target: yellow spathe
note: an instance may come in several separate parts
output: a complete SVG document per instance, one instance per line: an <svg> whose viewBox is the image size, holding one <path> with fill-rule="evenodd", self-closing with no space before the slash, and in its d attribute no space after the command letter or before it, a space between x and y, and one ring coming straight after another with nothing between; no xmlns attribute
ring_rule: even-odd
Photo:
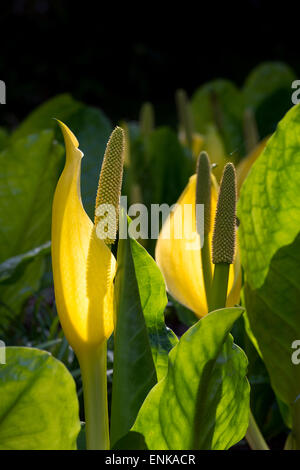
<svg viewBox="0 0 300 470"><path fill-rule="evenodd" d="M64 137L66 149L66 163L57 185L54 197L52 213L52 258L55 294L57 309L61 324L66 337L76 353L98 346L111 335L113 328L114 307L113 284L116 268L116 260L104 242L97 238L94 225L83 208L80 190L80 176L82 152L78 149L79 143L74 135L65 124L59 122Z"/></svg>
<svg viewBox="0 0 300 470"><path fill-rule="evenodd" d="M205 292L200 251L200 238L196 230L195 202L196 188L196 175L193 175L190 179L187 186L178 200L177 205L163 225L162 229L157 242L155 255L157 263L162 271L168 291L176 300L190 309L199 317L206 315L208 311ZM239 302L239 298L241 285L241 271L238 251L235 258L234 264L230 265L227 306L232 306ZM211 202L211 230L209 234L209 244L211 247L212 231L216 210L217 198L217 184L215 179L212 175ZM177 217L184 217L184 205L191 205L192 209L186 217L186 221L182 220L182 226L185 226L186 230L182 238L176 238ZM212 263L212 272L215 267Z"/></svg>

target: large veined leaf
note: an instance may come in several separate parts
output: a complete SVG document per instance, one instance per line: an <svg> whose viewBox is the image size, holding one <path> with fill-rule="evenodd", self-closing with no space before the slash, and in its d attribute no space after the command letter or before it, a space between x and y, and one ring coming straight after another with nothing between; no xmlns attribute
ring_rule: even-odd
<svg viewBox="0 0 300 470"><path fill-rule="evenodd" d="M247 359L242 350L233 344L233 340L229 332L234 322L243 313L243 308L228 308L215 311L207 315L188 330L169 354L168 374L151 390L141 408L135 424L132 429L141 439L142 435L149 450L161 450L227 449L243 438L247 430L249 415L249 385L246 378Z"/></svg>
<svg viewBox="0 0 300 470"><path fill-rule="evenodd" d="M243 88L243 94L246 107L251 107L254 111L259 133L261 138L273 133L277 124L292 105L291 97L292 92L291 84L296 78L294 71L290 67L283 63L279 62L266 62L253 69L247 79Z"/></svg>
<svg viewBox="0 0 300 470"><path fill-rule="evenodd" d="M136 418L139 409L148 393L156 382L157 378L142 308L131 249L130 238L119 240L117 258L118 268L116 276L115 296L116 300L116 314L114 334L114 370L112 391L111 420L110 432L112 445L121 438L128 433Z"/></svg>
<svg viewBox="0 0 300 470"><path fill-rule="evenodd" d="M32 348L14 347L7 347L6 352L6 364L0 366L0 449L19 450L71 450L76 448L76 439L80 429L79 412L75 383L71 375L61 362L52 357L49 353Z"/></svg>
<svg viewBox="0 0 300 470"><path fill-rule="evenodd" d="M243 135L242 122L244 107L242 93L238 90L234 84L227 80L219 79L208 83L202 86L194 93L191 103L196 130L205 136L209 127L213 124L218 127L224 141L227 153L231 160L237 160L239 155L244 154L243 141ZM213 159L213 155L210 157Z"/></svg>
<svg viewBox="0 0 300 470"><path fill-rule="evenodd" d="M165 375L167 371L169 351L177 344L178 340L174 332L165 325L164 312L168 301L165 284L162 274L158 266L154 260L140 244L132 238L130 238L131 249L141 304L149 337L152 354L157 376L159 382Z"/></svg>
<svg viewBox="0 0 300 470"><path fill-rule="evenodd" d="M51 215L52 198L62 165L63 155L63 147L53 140L53 131L42 131L41 133L29 136L25 138L13 141L0 155L1 176L0 183L1 204L0 209L0 261L2 262L9 258L26 253L48 241L50 237ZM1 308L0 315L10 316L18 314L21 305L28 295L36 289L43 270L43 260L40 256L26 267L23 274L14 286L1 286L0 291Z"/></svg>
<svg viewBox="0 0 300 470"><path fill-rule="evenodd" d="M294 351L292 347L293 342L300 338L300 287L299 283L300 269L300 234L291 245L283 247L275 254L271 262L268 274L263 285L258 289L251 289L250 284L245 284L245 300L251 329L255 336L262 356L270 375L272 386L280 399L292 409L299 394L300 372L299 365L292 362L292 355Z"/></svg>
<svg viewBox="0 0 300 470"><path fill-rule="evenodd" d="M129 431L134 422L140 407L150 389L159 380L165 376L167 369L168 353L177 342L177 338L172 331L165 326L164 319L164 310L167 303L167 299L164 281L161 272L153 259L139 243L129 236L126 240L119 240L118 255L118 270L116 283L117 301L117 326L115 332L114 372L113 385L111 435L113 444Z"/></svg>
<svg viewBox="0 0 300 470"><path fill-rule="evenodd" d="M241 257L247 280L252 289L256 289L262 286L268 272L271 259L281 247L292 243L299 232L300 210L299 185L300 179L300 108L298 104L290 110L279 124L275 133L268 141L266 148L254 164L242 188L238 206L238 215L241 222L239 230L239 237L241 249Z"/></svg>
<svg viewBox="0 0 300 470"><path fill-rule="evenodd" d="M299 252L300 210L299 184L300 180L300 142L299 138L300 124L300 107L295 105L280 123L277 130L270 140L265 150L254 165L242 189L238 210L240 221L239 237L241 245L241 256L245 274L245 301L249 323L259 351L267 367L273 388L281 401L290 408L292 414L299 404L296 400L299 395L298 385L300 378L299 368L292 361L292 342L300 337L300 325L299 316L300 294L299 284L300 264ZM286 422L290 425L292 420L284 413Z"/></svg>

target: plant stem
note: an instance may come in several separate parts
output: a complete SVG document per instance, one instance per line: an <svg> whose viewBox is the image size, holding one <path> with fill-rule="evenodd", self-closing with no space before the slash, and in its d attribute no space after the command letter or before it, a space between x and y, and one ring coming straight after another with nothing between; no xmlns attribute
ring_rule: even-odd
<svg viewBox="0 0 300 470"><path fill-rule="evenodd" d="M256 422L252 414L251 409L250 412L249 426L245 437L248 443L252 450L269 450L269 448L259 428L258 427Z"/></svg>
<svg viewBox="0 0 300 470"><path fill-rule="evenodd" d="M84 400L85 417L86 427L86 436L87 450L106 450L110 449L109 438L108 409L107 400L107 378L106 371L107 355L106 357L107 345L105 340L96 350L94 348L84 352L79 358L80 367L82 376Z"/></svg>
<svg viewBox="0 0 300 470"><path fill-rule="evenodd" d="M227 263L216 263L215 266L210 299L209 306L209 312L219 309L224 308L226 305L227 293L229 273L229 269L230 265Z"/></svg>
<svg viewBox="0 0 300 470"><path fill-rule="evenodd" d="M205 235L203 245L201 249L201 253L202 269L204 284L206 294L207 304L209 307L210 303L212 284L212 279L211 260L210 247L209 242L208 235Z"/></svg>

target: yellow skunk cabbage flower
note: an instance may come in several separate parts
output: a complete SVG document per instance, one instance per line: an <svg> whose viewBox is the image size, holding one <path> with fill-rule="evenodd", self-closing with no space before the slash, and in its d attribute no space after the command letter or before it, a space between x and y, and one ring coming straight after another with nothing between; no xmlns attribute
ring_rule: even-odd
<svg viewBox="0 0 300 470"><path fill-rule="evenodd" d="M59 122L64 138L66 149L66 163L57 185L54 197L52 213L52 260L56 305L61 324L66 337L78 357L82 376L85 412L87 449L109 450L109 437L106 370L106 341L113 331L114 313L114 278L116 270L116 261L107 245L115 241L109 237L106 241L97 237L96 228L99 218L96 206L95 225L90 219L82 206L80 187L81 153L77 139L64 123ZM96 204L109 204L118 209L122 177L124 156L124 132L118 126L113 132L107 145L101 171Z"/></svg>
<svg viewBox="0 0 300 470"><path fill-rule="evenodd" d="M80 190L80 174L82 153L78 148L79 144L76 138L66 125L60 122L66 146L66 163L56 188L53 204L52 215L52 255L55 296L58 313L63 330L70 344L79 355L82 350L100 344L111 335L113 328L114 303L113 298L113 284L116 268L116 261L110 250L103 241L97 238L94 225L85 211L82 204Z"/></svg>
<svg viewBox="0 0 300 470"><path fill-rule="evenodd" d="M189 180L188 184L177 202L175 210L171 212L163 226L157 242L155 256L157 262L163 274L168 291L176 300L190 309L200 318L208 313L208 308L206 299L200 252L200 237L196 230L196 213L195 209L196 191L196 180L197 176L193 175ZM238 252L238 249L234 263L230 267L229 274L227 306L234 306L239 300L241 282L241 271ZM211 201L211 229L208 235L209 239L209 244L211 247L213 225L216 211L218 185L212 174ZM184 208L185 204L192 205L192 209L181 223L185 228L184 237L180 238L176 238L176 232L175 221L177 225L178 216L184 218L185 213ZM213 274L214 266L212 263L211 268Z"/></svg>

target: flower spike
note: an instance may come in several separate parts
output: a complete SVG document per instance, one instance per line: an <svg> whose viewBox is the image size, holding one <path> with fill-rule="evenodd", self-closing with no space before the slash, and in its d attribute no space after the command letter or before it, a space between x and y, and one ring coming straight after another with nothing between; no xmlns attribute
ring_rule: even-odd
<svg viewBox="0 0 300 470"><path fill-rule="evenodd" d="M104 214L100 215L98 211L101 206L108 208L106 215L105 213L107 226L113 229L113 233L110 232L106 238L102 239L108 246L115 242L116 237L119 208L121 190L123 173L124 155L124 130L120 127L116 127L112 133L108 142L106 149L100 174L95 209L95 220L94 218L95 227L103 218ZM114 213L110 212L114 209Z"/></svg>
<svg viewBox="0 0 300 470"><path fill-rule="evenodd" d="M236 174L234 166L231 162L225 166L221 182L216 213L212 245L213 261L214 264L225 263L232 264L234 260L235 249L236 245L236 209L237 195Z"/></svg>

